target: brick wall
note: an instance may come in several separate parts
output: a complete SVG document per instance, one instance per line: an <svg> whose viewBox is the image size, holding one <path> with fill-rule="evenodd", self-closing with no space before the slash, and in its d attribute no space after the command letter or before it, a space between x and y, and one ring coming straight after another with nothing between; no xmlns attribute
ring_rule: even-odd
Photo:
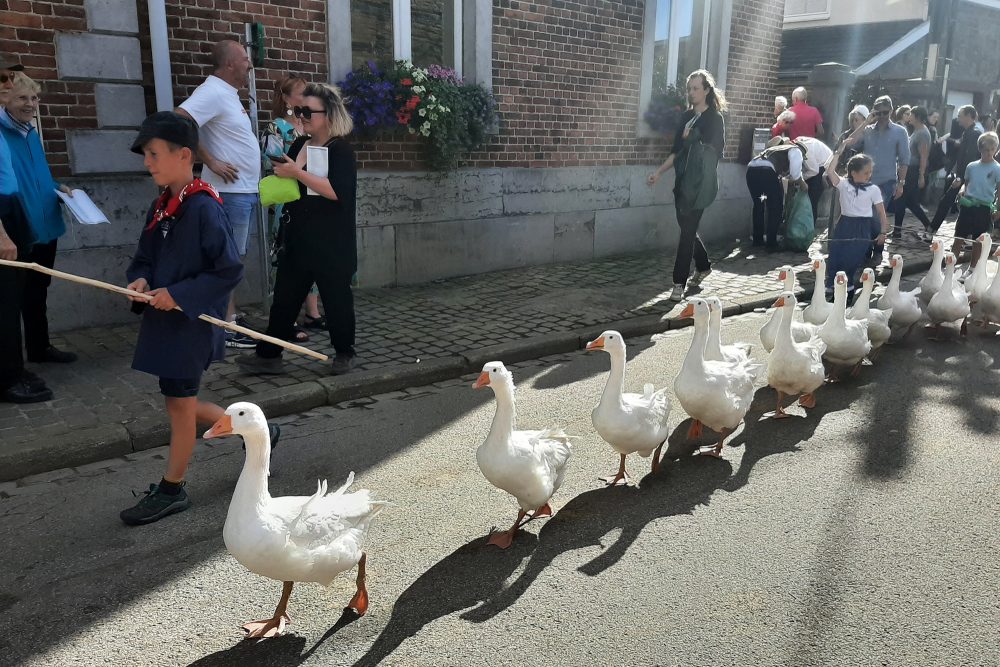
<svg viewBox="0 0 1000 667"><path fill-rule="evenodd" d="M776 73L779 66L784 8L784 2L775 2L767 0L734 0L732 27L731 31L726 93L730 108L730 121L727 125L729 146L738 146L740 132L749 127L770 127L773 123L773 110L776 93ZM782 93L790 98L790 92Z"/></svg>
<svg viewBox="0 0 1000 667"><path fill-rule="evenodd" d="M493 0L493 83L502 122L494 143L472 157L470 167L516 167L603 166L654 163L664 157L664 140L636 138L644 8L646 0L549 0L542 2ZM319 80L327 80L325 0L284 0L279 4L233 0L174 0L166 4L175 100L181 101L209 74L208 53L212 42L225 37L241 38L244 22L261 21L265 26L268 49L266 64L256 72L262 110L269 110L270 82L286 70ZM30 75L43 83L43 129L50 161L57 176L68 175L65 135L66 128L96 128L93 83L57 81L53 42L54 31L86 31L87 23L82 0L57 3L32 0L0 0L0 50L21 55ZM783 3L764 0L734 0L727 96L730 101L728 158L734 158L740 129L769 123L779 53ZM359 167L366 169L420 169L420 141L405 134L373 144L358 143ZM155 109L145 0L137 0L147 109Z"/></svg>

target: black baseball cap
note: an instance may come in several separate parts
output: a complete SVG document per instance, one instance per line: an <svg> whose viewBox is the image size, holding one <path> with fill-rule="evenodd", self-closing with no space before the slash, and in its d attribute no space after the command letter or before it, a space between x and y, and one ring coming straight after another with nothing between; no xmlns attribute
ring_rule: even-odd
<svg viewBox="0 0 1000 667"><path fill-rule="evenodd" d="M139 133L131 147L131 151L138 154L142 155L144 145L152 139L158 138L181 147L187 147L193 151L197 151L199 139L197 126L193 121L172 111L161 111L150 115L144 120L139 129Z"/></svg>
<svg viewBox="0 0 1000 667"><path fill-rule="evenodd" d="M9 56L0 55L0 70L17 71L22 71L24 67Z"/></svg>

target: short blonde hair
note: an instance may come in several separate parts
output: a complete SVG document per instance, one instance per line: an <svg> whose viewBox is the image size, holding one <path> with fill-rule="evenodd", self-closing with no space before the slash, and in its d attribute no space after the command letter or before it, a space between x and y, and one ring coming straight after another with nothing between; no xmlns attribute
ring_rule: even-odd
<svg viewBox="0 0 1000 667"><path fill-rule="evenodd" d="M12 93L15 90L26 89L35 94L39 94L41 91L41 85L26 75L19 71L14 74Z"/></svg>
<svg viewBox="0 0 1000 667"><path fill-rule="evenodd" d="M1000 137L996 132L990 131L981 134L977 142L977 146L981 151L985 145L990 145L989 151L995 154L1000 146Z"/></svg>
<svg viewBox="0 0 1000 667"><path fill-rule="evenodd" d="M353 129L353 120L346 108L340 89L336 85L321 83L309 83L303 92L303 97L314 97L321 100L331 127L331 136L340 137L349 135Z"/></svg>

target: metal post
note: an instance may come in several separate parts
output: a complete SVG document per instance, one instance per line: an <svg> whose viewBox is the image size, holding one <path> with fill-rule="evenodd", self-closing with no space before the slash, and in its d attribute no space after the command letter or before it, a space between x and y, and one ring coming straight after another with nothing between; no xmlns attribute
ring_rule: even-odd
<svg viewBox="0 0 1000 667"><path fill-rule="evenodd" d="M261 299L262 307L265 311L269 311L271 298L270 279L270 264L269 259L270 253L267 221L265 216L266 211L260 204L258 198L257 213L258 247L259 265L261 280ZM259 115L257 101L256 70L252 69L249 78L249 113L255 138L260 136ZM254 36L252 23L245 23L245 32L247 56L253 61ZM261 156L261 165L263 169L263 160Z"/></svg>

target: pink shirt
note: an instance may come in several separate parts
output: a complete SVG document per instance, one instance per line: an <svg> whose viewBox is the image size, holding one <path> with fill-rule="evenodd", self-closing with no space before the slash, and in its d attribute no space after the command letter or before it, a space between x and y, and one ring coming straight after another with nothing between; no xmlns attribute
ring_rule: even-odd
<svg viewBox="0 0 1000 667"><path fill-rule="evenodd" d="M800 136L812 137L816 137L817 127L824 122L821 115L817 109L803 102L797 102L792 105L791 109L795 114L795 120L791 125L789 131L789 138L794 139Z"/></svg>

